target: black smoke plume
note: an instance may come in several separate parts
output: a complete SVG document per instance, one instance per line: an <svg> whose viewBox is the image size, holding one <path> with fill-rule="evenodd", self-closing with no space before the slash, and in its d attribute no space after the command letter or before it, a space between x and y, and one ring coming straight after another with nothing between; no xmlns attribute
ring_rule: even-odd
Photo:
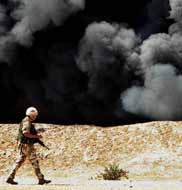
<svg viewBox="0 0 182 190"><path fill-rule="evenodd" d="M161 120L180 120L182 116L182 98L181 100L182 90L181 86L182 84L182 64L181 66L182 59L182 55L181 51L182 45L182 27L181 29L182 21L182 4L180 0L170 0L171 11L170 12L170 17L176 21L169 29L169 34L161 33L152 35L141 44L140 49L141 49L140 56L141 66L141 70L144 74L144 86L134 86L130 88L121 95L122 104L126 110L137 115L145 116L152 119Z"/></svg>
<svg viewBox="0 0 182 190"><path fill-rule="evenodd" d="M180 0L161 1L151 0L143 0L139 2L123 1L123 6L113 2L86 0L6 0L0 2L0 79L1 95L0 103L2 111L0 117L1 122L18 122L24 115L27 106L36 106L40 112L38 122L65 123L91 123L105 125L138 122L154 119L164 120L169 119L173 120L181 119L181 98L182 92L181 88L182 56L181 50L182 46L182 12Z"/></svg>

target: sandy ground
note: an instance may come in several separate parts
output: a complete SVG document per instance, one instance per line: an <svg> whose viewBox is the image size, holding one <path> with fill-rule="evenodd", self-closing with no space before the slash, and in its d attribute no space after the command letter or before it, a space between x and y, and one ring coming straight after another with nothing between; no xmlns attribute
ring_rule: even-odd
<svg viewBox="0 0 182 190"><path fill-rule="evenodd" d="M129 172L129 177L133 179L137 178L144 179L148 178L149 179L182 179L182 126L182 122L173 122L169 121L161 122L156 122L110 127L105 128L96 126L84 125L72 125L68 126L47 124L36 124L37 129L44 129L41 133L44 138L42 139L51 150L46 150L36 143L37 152L41 167L45 172L48 175L56 177L70 177L70 173L76 175L81 173L88 176L91 170L93 177L94 173L99 173L103 171L104 167L114 163L118 164L121 168ZM15 162L17 154L15 150L16 144L15 138L17 134L18 126L17 124L0 124L0 176L4 176L8 174L11 169L12 164ZM29 163L27 161L20 170L20 174L31 176Z"/></svg>
<svg viewBox="0 0 182 190"><path fill-rule="evenodd" d="M36 185L38 181L34 178L17 178L16 181L20 184L18 185L10 185L5 183L5 178L1 176L0 181L0 190L31 190L59 190L57 189L64 190L116 190L121 190L119 189L126 190L130 189L135 190L182 190L182 181L167 181L137 180L125 180L115 181L109 180L111 181L105 180L82 180L74 178L58 178L50 179L53 181L48 185L42 185L44 186Z"/></svg>
<svg viewBox="0 0 182 190"><path fill-rule="evenodd" d="M152 122L148 123L113 127L104 128L96 126L78 125L67 126L47 124L36 124L38 129L45 129L41 132L44 137L45 144L49 146L50 150L47 150L35 144L40 162L41 169L46 178L52 180L52 183L48 185L38 186L32 167L28 161L21 167L16 176L16 181L20 184L16 186L9 185L5 183L6 177L10 171L16 159L16 150L15 152L16 143L14 139L18 128L18 124L0 124L0 190L77 190L126 190L130 189L137 190L182 190L182 122L173 122L167 121L163 122ZM120 167L129 172L129 181L122 177L120 181L110 181L102 180L96 176L104 171L104 167L116 162Z"/></svg>

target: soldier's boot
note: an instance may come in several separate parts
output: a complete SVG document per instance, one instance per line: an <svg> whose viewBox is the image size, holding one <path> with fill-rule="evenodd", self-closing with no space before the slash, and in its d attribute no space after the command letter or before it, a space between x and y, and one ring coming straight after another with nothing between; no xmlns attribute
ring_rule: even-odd
<svg viewBox="0 0 182 190"><path fill-rule="evenodd" d="M13 185L17 185L18 183L13 180L12 178L9 178L5 181L8 183Z"/></svg>
<svg viewBox="0 0 182 190"><path fill-rule="evenodd" d="M51 183L51 180L39 179L39 180L38 184L41 185Z"/></svg>

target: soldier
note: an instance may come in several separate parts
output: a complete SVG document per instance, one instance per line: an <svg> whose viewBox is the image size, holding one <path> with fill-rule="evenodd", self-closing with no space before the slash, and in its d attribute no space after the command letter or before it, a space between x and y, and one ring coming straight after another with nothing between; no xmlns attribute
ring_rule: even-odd
<svg viewBox="0 0 182 190"><path fill-rule="evenodd" d="M28 158L32 165L34 169L34 171L38 179L38 184L43 185L51 182L50 180L46 180L44 179L44 175L42 174L39 166L39 162L36 155L36 151L34 147L33 139L39 139L43 137L41 135L33 134L31 132L32 120L33 122L36 118L38 114L38 113L37 109L33 107L29 107L26 111L26 116L22 121L20 124L19 133L20 139L19 137L18 144L18 157L15 164L8 177L6 181L7 183L15 185L18 184L18 183L14 181L15 175L18 169L19 169L26 159L27 158Z"/></svg>

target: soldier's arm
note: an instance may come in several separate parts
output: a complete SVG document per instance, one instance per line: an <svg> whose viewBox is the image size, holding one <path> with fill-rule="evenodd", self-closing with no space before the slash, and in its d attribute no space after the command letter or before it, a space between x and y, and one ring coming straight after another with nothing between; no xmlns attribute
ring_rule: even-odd
<svg viewBox="0 0 182 190"><path fill-rule="evenodd" d="M24 132L26 133L23 133L25 137L30 138L35 138L39 139L43 137L40 135L34 135L28 132Z"/></svg>
<svg viewBox="0 0 182 190"><path fill-rule="evenodd" d="M24 122L23 120L22 126L23 124L22 128L22 132L25 137L30 138L37 138L38 139L43 137L40 135L36 135L35 133L35 135L30 133L30 129L31 125L29 121L30 120L25 120Z"/></svg>

